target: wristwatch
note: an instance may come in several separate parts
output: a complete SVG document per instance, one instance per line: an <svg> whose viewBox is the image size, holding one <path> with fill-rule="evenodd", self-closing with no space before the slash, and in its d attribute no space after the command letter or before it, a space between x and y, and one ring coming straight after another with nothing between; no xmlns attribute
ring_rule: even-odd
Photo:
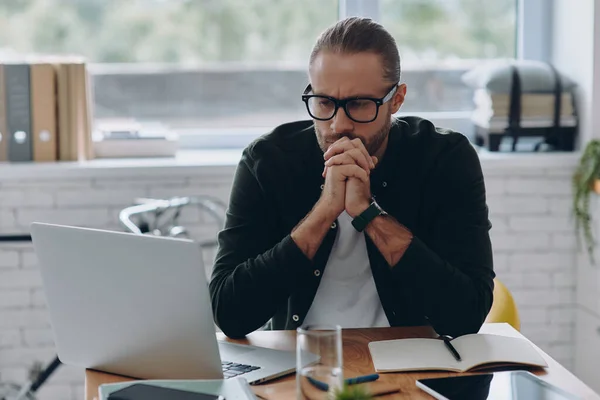
<svg viewBox="0 0 600 400"><path fill-rule="evenodd" d="M378 204L373 198L371 203L367 209L353 219L352 224L358 232L362 232L370 222L378 216L387 214Z"/></svg>

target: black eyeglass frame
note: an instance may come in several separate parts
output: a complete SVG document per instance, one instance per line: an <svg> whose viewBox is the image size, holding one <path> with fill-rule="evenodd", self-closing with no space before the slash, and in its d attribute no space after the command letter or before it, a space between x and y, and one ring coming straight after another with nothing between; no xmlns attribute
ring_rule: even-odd
<svg viewBox="0 0 600 400"><path fill-rule="evenodd" d="M399 82L393 86L385 96L381 98L365 97L352 97L340 100L330 96L309 94L313 90L310 82L307 86L302 95L302 100L305 104L308 112L311 117L317 120L322 121L330 120L335 117L340 107L343 108L347 116L353 121L359 123L370 123L377 119L380 107L392 98L397 91L399 84ZM368 100L373 101L376 105L376 109L375 116L371 120L361 121L354 119L347 110L347 104L352 101L356 101L357 100ZM313 115L310 110L309 101L312 98L322 98L327 99L333 102L335 106L333 114L328 118L318 118Z"/></svg>

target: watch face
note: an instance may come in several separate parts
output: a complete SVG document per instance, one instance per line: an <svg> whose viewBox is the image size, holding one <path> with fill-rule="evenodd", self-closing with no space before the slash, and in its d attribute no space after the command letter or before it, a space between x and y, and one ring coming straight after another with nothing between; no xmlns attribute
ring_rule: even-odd
<svg viewBox="0 0 600 400"><path fill-rule="evenodd" d="M379 211L380 215L387 215L387 214L379 205L374 199L372 203Z"/></svg>

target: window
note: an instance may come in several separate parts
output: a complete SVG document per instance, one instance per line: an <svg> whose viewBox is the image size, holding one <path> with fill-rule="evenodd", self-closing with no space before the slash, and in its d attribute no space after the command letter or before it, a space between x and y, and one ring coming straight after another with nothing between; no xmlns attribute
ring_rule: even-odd
<svg viewBox="0 0 600 400"><path fill-rule="evenodd" d="M338 1L333 0L212 0L22 0L0 3L0 20L8 22L0 24L0 54L36 52L82 54L88 58L93 76L96 119L133 118L141 121L162 123L181 133L185 143L186 136L191 136L188 144L209 145L215 141L199 134L194 138L188 133L220 132L220 144L236 143L278 124L308 117L300 96L307 82L306 69L308 57L318 34L338 19Z"/></svg>
<svg viewBox="0 0 600 400"><path fill-rule="evenodd" d="M516 0L155 0L20 0L0 2L0 57L16 53L77 53L88 57L93 78L96 121L118 118L133 118L141 122L160 122L180 133L182 147L242 147L255 137L280 123L308 118L300 96L306 84L307 61L316 37L345 13L374 15L396 38L402 55L403 79L410 89L401 113L446 115L464 119L472 107L472 94L460 81L461 74L482 58L515 57ZM440 123L462 131L462 126Z"/></svg>
<svg viewBox="0 0 600 400"><path fill-rule="evenodd" d="M517 5L515 0L380 0L381 22L396 39L401 56L404 79L408 86L407 101L401 111L405 113L470 111L473 107L471 91L462 84L460 78L463 73L483 59L516 57L516 27Z"/></svg>
<svg viewBox="0 0 600 400"><path fill-rule="evenodd" d="M397 40L405 63L413 64L425 61L438 63L448 61L516 57L516 20L517 12L515 0L387 0L381 0L381 22Z"/></svg>

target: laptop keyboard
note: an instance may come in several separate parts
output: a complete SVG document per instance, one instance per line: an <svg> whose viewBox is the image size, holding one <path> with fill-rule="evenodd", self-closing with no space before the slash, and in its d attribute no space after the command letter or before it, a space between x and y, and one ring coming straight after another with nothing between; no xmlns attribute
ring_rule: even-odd
<svg viewBox="0 0 600 400"><path fill-rule="evenodd" d="M222 369L224 374L224 378L226 379L241 375L252 371L260 369L260 367L242 364L239 364L226 361L222 361Z"/></svg>

